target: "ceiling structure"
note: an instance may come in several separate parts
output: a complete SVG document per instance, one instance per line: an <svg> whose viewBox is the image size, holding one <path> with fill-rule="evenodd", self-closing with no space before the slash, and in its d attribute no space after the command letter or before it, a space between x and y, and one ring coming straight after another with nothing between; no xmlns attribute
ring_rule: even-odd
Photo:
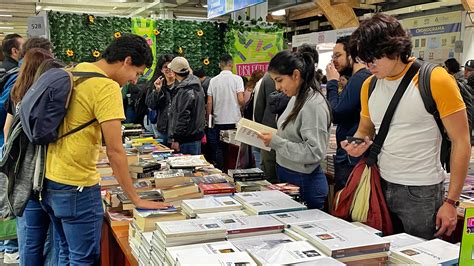
<svg viewBox="0 0 474 266"><path fill-rule="evenodd" d="M15 32L26 36L27 24L27 18L39 12L52 10L61 12L84 13L107 16L148 17L161 17L183 19L206 19L207 13L207 0L12 0L0 0L0 42L6 34ZM343 18L347 12L353 13L358 17L375 10L391 12L395 14L400 14L422 10L463 4L467 8L474 5L471 0L445 0L435 1L413 0L389 0L385 1L375 0L268 0L268 13L281 9L286 9L286 16L274 17L269 15L268 19L272 21L279 21L285 23L289 26L302 24L308 25L312 22L318 22L317 29L321 26L345 27L345 25L336 25L339 16ZM229 15L216 19L220 20L227 20ZM314 26L311 30L315 30Z"/></svg>

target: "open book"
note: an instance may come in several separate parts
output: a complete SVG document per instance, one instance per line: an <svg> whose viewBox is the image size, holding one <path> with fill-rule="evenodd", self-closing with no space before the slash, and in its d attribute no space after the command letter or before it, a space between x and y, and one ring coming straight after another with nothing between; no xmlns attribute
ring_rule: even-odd
<svg viewBox="0 0 474 266"><path fill-rule="evenodd" d="M258 133L270 133L274 136L277 132L277 130L273 128L264 125L244 118L241 118L238 123L237 126L236 140L247 144L253 146L269 151L272 149L266 146L265 145L262 140L258 138Z"/></svg>

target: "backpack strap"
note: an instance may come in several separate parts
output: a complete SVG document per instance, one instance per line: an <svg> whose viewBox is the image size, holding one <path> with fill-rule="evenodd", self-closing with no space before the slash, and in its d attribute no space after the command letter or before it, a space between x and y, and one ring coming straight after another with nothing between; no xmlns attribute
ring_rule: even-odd
<svg viewBox="0 0 474 266"><path fill-rule="evenodd" d="M78 72L72 71L70 72L66 71L71 74L73 75L71 76L78 77L87 79L90 78L97 77L108 78L108 77L100 73L94 72ZM91 125L98 120L95 119L95 118L91 120L67 132L61 136L59 136L56 140L56 141L70 135L79 131ZM74 82L71 82L72 87L73 86ZM71 91L72 93L72 88Z"/></svg>
<svg viewBox="0 0 474 266"><path fill-rule="evenodd" d="M420 62L415 61L410 67L404 76L397 89L388 106L383 118L379 131L374 140L372 145L371 145L367 161L367 165L370 166L374 165L377 161L378 154L380 153L384 142L387 136L390 125L394 114L398 105L408 86L420 68ZM375 78L371 79L374 80Z"/></svg>
<svg viewBox="0 0 474 266"><path fill-rule="evenodd" d="M369 99L371 95L375 88L377 81L377 79L375 75L371 78L369 85L368 93L368 97Z"/></svg>

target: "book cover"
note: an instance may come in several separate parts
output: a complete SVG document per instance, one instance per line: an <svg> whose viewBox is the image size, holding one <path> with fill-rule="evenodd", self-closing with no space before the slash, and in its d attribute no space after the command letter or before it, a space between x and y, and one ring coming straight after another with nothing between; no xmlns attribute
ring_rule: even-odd
<svg viewBox="0 0 474 266"><path fill-rule="evenodd" d="M273 233L275 234L262 235L245 237L232 239L228 240L241 251L251 250L256 249L271 249L276 246L280 245L283 243L292 242L296 241L287 235L282 233Z"/></svg>
<svg viewBox="0 0 474 266"><path fill-rule="evenodd" d="M397 258L409 263L413 263L425 265L432 265L436 264L447 265L454 265L458 263L460 250L459 246L455 245L439 239L435 239L409 246L396 250L392 251L392 255Z"/></svg>
<svg viewBox="0 0 474 266"><path fill-rule="evenodd" d="M317 266L318 259L326 256L321 251L317 249L306 241L297 241L291 242L283 243L274 247L270 249L254 249L247 251L262 265L290 265L297 264L302 262L306 262L313 261Z"/></svg>
<svg viewBox="0 0 474 266"><path fill-rule="evenodd" d="M224 265L229 266L255 266L257 265L253 259L252 259L248 253L244 252L236 252L234 253L229 253L206 255L198 255L194 256L182 255L178 256L177 261L177 266L193 266L197 265L216 266L220 266Z"/></svg>
<svg viewBox="0 0 474 266"><path fill-rule="evenodd" d="M267 151L271 151L271 148L265 145L262 140L258 136L259 134L264 133L272 133L274 136L278 131L275 129L241 117L237 125L237 130L235 140L245 143L252 146L260 148Z"/></svg>
<svg viewBox="0 0 474 266"><path fill-rule="evenodd" d="M256 233L263 233L271 231L277 231L281 232L284 228L284 224L283 224L269 215L260 215L258 216L230 216L218 218L218 220L222 222L226 228L229 235L241 234Z"/></svg>
<svg viewBox="0 0 474 266"><path fill-rule="evenodd" d="M223 217L227 217L232 216L236 217L245 216L249 216L247 213L242 210L236 210L232 211L217 212L207 213L198 213L196 216L196 218L214 218L219 219Z"/></svg>
<svg viewBox="0 0 474 266"><path fill-rule="evenodd" d="M226 232L226 229L223 224L219 221L211 218L212 219L194 219L178 221L157 222L156 225L158 230L163 233L166 237L183 236L197 235Z"/></svg>
<svg viewBox="0 0 474 266"><path fill-rule="evenodd" d="M235 187L228 183L208 184L207 184L202 183L198 185L204 195L215 194L232 193L236 192Z"/></svg>
<svg viewBox="0 0 474 266"><path fill-rule="evenodd" d="M400 234L396 234L388 236L383 237L384 240L390 241L390 249L392 250L396 250L405 247L424 242L425 240L424 239L413 236L406 233L398 233Z"/></svg>
<svg viewBox="0 0 474 266"><path fill-rule="evenodd" d="M281 213L271 215L278 220L279 220L285 224L290 225L294 223L311 222L312 222L320 220L332 219L337 218L323 211L315 209L311 209L313 210L307 210L291 212Z"/></svg>
<svg viewBox="0 0 474 266"><path fill-rule="evenodd" d="M191 178L194 183L199 184L209 184L226 183L228 182L226 178L223 175L219 174L210 174L212 175L199 176L195 176Z"/></svg>
<svg viewBox="0 0 474 266"><path fill-rule="evenodd" d="M315 222L311 222L297 223L291 225L291 229L292 229L298 233L309 238L314 238L323 233L328 233L335 232L348 229L352 229L359 228L350 223L341 219L334 218L327 220L320 220Z"/></svg>
<svg viewBox="0 0 474 266"><path fill-rule="evenodd" d="M244 207L248 209L251 212L260 215L266 214L270 214L303 210L307 209L307 207L301 203L297 202L290 198L281 198L279 199L273 199L257 201L247 202L243 203Z"/></svg>
<svg viewBox="0 0 474 266"><path fill-rule="evenodd" d="M161 189L161 192L163 196L166 200L173 198L180 197L187 194L190 194L199 192L199 188L196 184L192 183L184 183L186 184L178 185L165 189Z"/></svg>

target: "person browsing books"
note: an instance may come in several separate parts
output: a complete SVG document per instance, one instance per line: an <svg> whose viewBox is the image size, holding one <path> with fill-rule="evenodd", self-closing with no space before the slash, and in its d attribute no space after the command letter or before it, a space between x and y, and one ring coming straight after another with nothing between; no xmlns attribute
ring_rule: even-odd
<svg viewBox="0 0 474 266"><path fill-rule="evenodd" d="M318 53L313 47L311 52L307 49L295 52L283 51L274 56L269 64L268 71L275 83L277 90L282 91L291 98L286 109L279 118L277 124L278 130L276 134L268 133L259 133L259 138L276 152L277 172L280 182L290 183L300 187L300 196L310 209L322 209L328 192L328 185L327 180L320 166L320 162L325 157L329 139L329 130L331 122L329 106L321 92L315 78L315 64L318 60Z"/></svg>

